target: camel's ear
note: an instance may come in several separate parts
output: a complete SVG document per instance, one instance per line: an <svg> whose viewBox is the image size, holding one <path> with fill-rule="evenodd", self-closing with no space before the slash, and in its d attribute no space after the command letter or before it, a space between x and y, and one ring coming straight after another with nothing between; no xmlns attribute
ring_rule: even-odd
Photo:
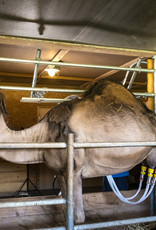
<svg viewBox="0 0 156 230"><path fill-rule="evenodd" d="M6 108L5 105L5 101L4 103L5 99L4 101L4 96L0 91L0 110L1 110L3 114L7 114Z"/></svg>

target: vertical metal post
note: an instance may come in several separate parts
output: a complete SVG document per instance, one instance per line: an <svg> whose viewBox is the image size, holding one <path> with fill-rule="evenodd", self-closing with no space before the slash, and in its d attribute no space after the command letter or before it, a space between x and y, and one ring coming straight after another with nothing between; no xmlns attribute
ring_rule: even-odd
<svg viewBox="0 0 156 230"><path fill-rule="evenodd" d="M33 89L36 85L38 72L38 68L39 64L35 64L33 78L32 85ZM37 49L36 60L40 60L41 50L39 49ZM34 93L32 90L31 92L31 96L32 98Z"/></svg>
<svg viewBox="0 0 156 230"><path fill-rule="evenodd" d="M73 193L73 170L74 162L73 158L74 154L74 135L72 134L68 134L67 152L67 230L73 230L74 228L74 210Z"/></svg>

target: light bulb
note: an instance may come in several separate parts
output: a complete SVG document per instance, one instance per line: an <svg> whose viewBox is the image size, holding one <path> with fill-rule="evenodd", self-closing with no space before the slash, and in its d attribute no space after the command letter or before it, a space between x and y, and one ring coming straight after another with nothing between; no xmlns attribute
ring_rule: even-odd
<svg viewBox="0 0 156 230"><path fill-rule="evenodd" d="M53 76L57 75L55 74L59 72L59 70L57 69L46 69L47 73L48 71L49 76L53 77Z"/></svg>
<svg viewBox="0 0 156 230"><path fill-rule="evenodd" d="M48 72L49 76L53 77L54 76L60 71L58 68L52 65L50 65L44 70Z"/></svg>

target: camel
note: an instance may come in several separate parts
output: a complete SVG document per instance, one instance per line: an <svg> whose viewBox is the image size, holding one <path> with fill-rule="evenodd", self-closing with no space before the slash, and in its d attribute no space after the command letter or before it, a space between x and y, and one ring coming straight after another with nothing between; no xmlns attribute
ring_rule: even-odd
<svg viewBox="0 0 156 230"><path fill-rule="evenodd" d="M153 113L129 91L119 84L101 79L93 83L83 95L81 99L78 98L58 104L47 113L39 123L27 129L19 131L10 130L5 121L5 108L2 94L1 96L0 111L0 122L1 126L0 133L0 142L30 142L34 143L51 142L66 142L68 133L74 133L75 142L106 142L149 141L155 141L156 125L156 119ZM101 148L86 148L76 149L74 152L74 194L75 223L83 223L85 220L82 195L82 179L94 177L114 174L129 170L147 158L149 163L154 167L153 159L155 156L155 148L144 146L146 147L123 147ZM31 164L44 162L56 175L60 176L60 187L65 197L66 195L65 189L66 169L66 149L25 149L21 150L15 149L4 149L0 151L0 157L11 162L23 164Z"/></svg>

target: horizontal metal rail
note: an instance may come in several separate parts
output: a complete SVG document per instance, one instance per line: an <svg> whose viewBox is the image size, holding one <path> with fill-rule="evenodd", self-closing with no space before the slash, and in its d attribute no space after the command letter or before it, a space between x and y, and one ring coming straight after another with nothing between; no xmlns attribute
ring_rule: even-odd
<svg viewBox="0 0 156 230"><path fill-rule="evenodd" d="M43 200L31 201L20 201L8 202L10 201L4 202L6 201L0 201L0 208L6 208L19 207L34 206L49 205L55 205L62 204L66 204L66 199L61 199L62 198L58 199L47 199Z"/></svg>
<svg viewBox="0 0 156 230"><path fill-rule="evenodd" d="M74 230L79 230L90 229L101 228L112 227L126 225L130 224L134 224L143 223L156 221L156 216L151 216L153 217L147 217L139 218L131 219L121 220L106 222L96 223L90 224L78 225L74 227Z"/></svg>
<svg viewBox="0 0 156 230"><path fill-rule="evenodd" d="M113 147L136 147L151 146L156 146L156 142L104 142L106 143L102 142L98 142L92 143L94 142L89 143L90 142L86 143L74 143L74 148L105 148L110 147L108 148Z"/></svg>
<svg viewBox="0 0 156 230"><path fill-rule="evenodd" d="M0 149L24 149L28 148L35 149L41 148L44 149L44 148L48 149L52 148L56 149L57 148L66 148L67 146L68 145L64 142L53 143L49 142L45 143L1 143L0 141Z"/></svg>
<svg viewBox="0 0 156 230"><path fill-rule="evenodd" d="M146 93L148 92L143 93L139 92L140 93L134 92L132 93L136 96L142 96L151 97L155 97L156 95L155 93Z"/></svg>
<svg viewBox="0 0 156 230"><path fill-rule="evenodd" d="M74 230L81 230L88 229L105 228L125 225L134 224L145 223L152 222L156 221L156 216L152 216L150 217L146 217L130 219L120 220L114 221L104 222L89 224L76 225L74 226ZM61 226L59 227L45 228L31 229L34 230L66 230L66 227Z"/></svg>
<svg viewBox="0 0 156 230"><path fill-rule="evenodd" d="M74 226L74 230L87 229L92 229L110 227L115 226L119 226L127 224L142 223L154 221L156 221L156 216L151 216L153 217L147 217L134 219L106 222L78 225ZM141 146L156 146L156 142L121 142L119 143L113 142L111 143L73 143L74 148L79 148L86 147L84 148L91 147L123 147L130 146L134 147ZM46 199L46 200L35 201L15 202L0 202L0 208L15 207L33 206L38 205L46 205L61 204L65 204L67 203L66 199L53 199L55 200L50 199ZM67 144L63 142L59 143L0 143L0 149L7 148L59 148L66 148ZM60 230L64 230L67 228L65 227L58 227L54 228L44 228L45 230L50 229Z"/></svg>
<svg viewBox="0 0 156 230"><path fill-rule="evenodd" d="M51 88L41 87L43 88L37 87L33 87L35 88L29 87L20 87L16 86L18 87L12 86L4 86L0 85L0 89L7 90L28 91L36 91L43 92L41 91L48 92L53 92L68 93L83 93L84 91L85 90L73 89L59 89Z"/></svg>
<svg viewBox="0 0 156 230"><path fill-rule="evenodd" d="M37 87L31 88L33 87L27 87L11 86L6 86L0 85L0 89L6 90L10 90L25 91L33 91L44 92L42 91L47 92L52 92L69 93L76 93L80 94L85 92L85 90L73 89L68 89L52 88L48 88L42 87L44 88ZM136 96L143 96L154 97L156 94L154 93L150 93L144 92L146 93L140 93L134 92L133 94ZM23 97L22 100L28 101L28 99L31 100L35 100L33 101L40 100L55 100L55 98L32 98L32 99L25 97ZM56 99L59 100L63 100L61 99Z"/></svg>
<svg viewBox="0 0 156 230"><path fill-rule="evenodd" d="M20 102L24 102L37 103L60 103L65 101L69 101L72 99L65 99L67 98L62 99L58 98L50 98L34 97L33 98L27 97L22 97L20 101ZM153 93L132 93L136 96L149 97L153 97L156 95Z"/></svg>
<svg viewBox="0 0 156 230"><path fill-rule="evenodd" d="M156 146L156 142L96 142L76 143L76 142L73 144L74 148L98 148L123 147L136 147L151 146ZM33 149L41 149L48 148L46 149L55 148L66 148L67 146L68 145L64 142L53 143L49 142L45 143L8 143L1 143L0 141L0 149L24 149L28 148Z"/></svg>
<svg viewBox="0 0 156 230"><path fill-rule="evenodd" d="M29 102L33 103L31 102L36 103L60 103L64 101L69 101L72 99L68 99L64 98L66 99L54 98L36 98L32 97L34 98L26 97L22 97L20 101L21 102Z"/></svg>
<svg viewBox="0 0 156 230"><path fill-rule="evenodd" d="M22 59L8 58L0 57L0 61L5 62L21 63L30 64L48 65L63 66L78 67L87 68L104 69L120 70L125 71L130 71L141 72L145 72L154 73L156 70L154 69L149 69L137 68L133 68L113 66L99 65L95 65L79 64L70 63L58 62L50 61L34 60Z"/></svg>

